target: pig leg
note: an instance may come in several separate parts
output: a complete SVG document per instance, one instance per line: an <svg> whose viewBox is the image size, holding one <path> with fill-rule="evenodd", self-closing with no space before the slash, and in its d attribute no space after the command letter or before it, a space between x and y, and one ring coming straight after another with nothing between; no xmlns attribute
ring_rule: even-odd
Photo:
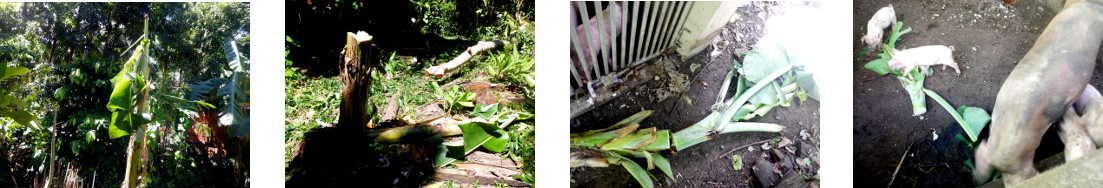
<svg viewBox="0 0 1103 188"><path fill-rule="evenodd" d="M1061 117L1082 92L1093 71L1096 54L1103 39L1103 3L1096 1L1083 1L1069 6L1054 17L1032 47L1009 75L1002 85L994 105L989 139L977 151L977 170L974 174L974 179L981 181L988 179L991 174L985 172L989 166L1005 173L1005 185L1012 186L1037 174L1032 161L1041 137L1051 124Z"/></svg>
<svg viewBox="0 0 1103 188"><path fill-rule="evenodd" d="M1064 153L1066 161L1072 161L1085 155L1096 149L1096 146L1092 139L1088 136L1085 130L1085 123L1075 111L1074 108L1069 108L1063 116L1058 133L1065 145Z"/></svg>

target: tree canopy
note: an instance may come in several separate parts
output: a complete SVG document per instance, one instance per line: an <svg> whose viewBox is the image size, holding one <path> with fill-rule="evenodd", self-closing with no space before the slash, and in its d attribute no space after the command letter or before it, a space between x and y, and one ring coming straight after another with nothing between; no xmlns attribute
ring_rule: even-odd
<svg viewBox="0 0 1103 188"><path fill-rule="evenodd" d="M17 178L18 182L0 181L0 187L28 186L44 172L52 134L56 134L57 161L80 170L79 175L84 181L110 185L121 183L126 143L125 139L109 139L107 129L110 113L105 107L112 89L110 78L119 72L130 54L128 50L144 32L143 25L148 14L151 58L149 81L154 88L150 90L151 104L155 110L151 127L149 144L158 146L150 148L148 180L156 185L224 185L228 183L242 184L233 180L209 182L212 169L203 166L221 166L239 161L197 160L196 149L184 143L184 135L191 123L185 114L179 110L180 102L169 98L182 98L189 89L187 84L217 78L225 78L235 70L227 64L226 44L236 44L242 58L249 58L250 8L249 3L91 3L75 2L53 3L0 3L0 60L10 65L31 68L30 74L0 82L0 89L27 103L26 109L39 118L30 125L22 125L0 117L0 152L4 152L0 168L15 170L0 172L0 176ZM227 38L236 43L226 43ZM222 179L234 179L228 175Z"/></svg>

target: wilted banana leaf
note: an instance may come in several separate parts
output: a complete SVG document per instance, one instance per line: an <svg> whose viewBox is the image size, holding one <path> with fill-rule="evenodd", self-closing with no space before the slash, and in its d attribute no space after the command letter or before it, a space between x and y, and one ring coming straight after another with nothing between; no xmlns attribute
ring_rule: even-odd
<svg viewBox="0 0 1103 188"><path fill-rule="evenodd" d="M648 188L654 187L654 183L651 179L650 174L638 164L631 160L617 155L605 155L611 164L619 164L625 168L641 185L641 187Z"/></svg>
<svg viewBox="0 0 1103 188"><path fill-rule="evenodd" d="M638 150L643 148L656 140L657 136L656 130L655 126L650 128L640 130L635 133L626 135L612 140L608 143L601 146L600 149L604 150L625 149Z"/></svg>
<svg viewBox="0 0 1103 188"><path fill-rule="evenodd" d="M673 178L675 177L672 172L669 161L657 153L652 153L653 162L655 166L659 168L662 171L669 177Z"/></svg>
<svg viewBox="0 0 1103 188"><path fill-rule="evenodd" d="M637 124L650 115L654 111L646 110L637 113L609 127L602 129L588 131L584 133L571 135L571 144L574 146L588 147L601 145L610 141L611 139L632 133L640 126Z"/></svg>
<svg viewBox="0 0 1103 188"><path fill-rule="evenodd" d="M972 141L976 141L979 134L983 128L991 118L987 112L983 109L975 107L960 106L956 111L953 109L951 105L935 92L928 89L922 89L926 93L948 111L951 115L962 127Z"/></svg>
<svg viewBox="0 0 1103 188"><path fill-rule="evenodd" d="M471 121L471 122L459 125L459 126L463 132L463 145L462 150L456 150L462 148L448 147L441 151L449 154L438 154L437 166L443 166L452 163L458 159L452 156L465 156L476 149L481 146L492 152L500 152L505 149L506 143L510 140L509 136L505 131L498 128L495 124Z"/></svg>
<svg viewBox="0 0 1103 188"><path fill-rule="evenodd" d="M477 104L474 109L474 110L471 111L471 114L476 117L488 120L492 120L490 119L499 112L499 107L495 104L486 105L482 104Z"/></svg>
<svg viewBox="0 0 1103 188"><path fill-rule="evenodd" d="M783 83L774 82L778 78L766 79L766 78L779 70L786 69L804 59L801 53L789 53L785 47L785 43L774 40L772 36L768 35L760 39L753 50L748 53L742 64L741 72L743 76L753 84L757 84L761 82L769 82L759 91L754 93L748 101L754 104L780 105L789 102L786 98L787 94L792 93L792 91L783 91L782 87L795 82L811 96L815 99L819 99L817 83L813 80L812 73L799 68L792 69L790 74L783 74L780 78Z"/></svg>
<svg viewBox="0 0 1103 188"><path fill-rule="evenodd" d="M642 150L647 151L654 151L670 149L670 134L669 130L660 130L656 132L657 137L656 135L654 141L642 148Z"/></svg>

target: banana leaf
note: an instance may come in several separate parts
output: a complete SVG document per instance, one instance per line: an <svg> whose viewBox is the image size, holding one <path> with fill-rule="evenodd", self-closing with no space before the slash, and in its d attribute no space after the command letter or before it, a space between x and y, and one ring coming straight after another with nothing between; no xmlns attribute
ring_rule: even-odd
<svg viewBox="0 0 1103 188"><path fill-rule="evenodd" d="M4 68L0 68L0 80L2 80L12 76L17 76L26 74L30 72L30 69L23 67L2 67ZM5 65L0 65L1 66L7 66Z"/></svg>
<svg viewBox="0 0 1103 188"><path fill-rule="evenodd" d="M129 135L141 125L150 122L149 117L141 114L135 114L136 105L147 99L144 92L149 88L139 71L144 71L148 56L145 55L148 44L147 40L142 40L134 51L130 59L124 64L124 68L111 79L113 86L113 90L106 106L112 113L109 129L110 138L113 139Z"/></svg>
<svg viewBox="0 0 1103 188"><path fill-rule="evenodd" d="M636 131L639 126L639 122L650 115L653 111L649 110L645 110L628 117L613 125L603 129L588 131L584 133L571 135L571 145L576 146L585 147L598 146L607 143L612 139L624 136Z"/></svg>
<svg viewBox="0 0 1103 188"><path fill-rule="evenodd" d="M30 123L38 118L29 112L21 109L13 109L7 108L0 106L0 117L7 117L22 125L30 125Z"/></svg>
<svg viewBox="0 0 1103 188"><path fill-rule="evenodd" d="M229 38L225 39L224 51L229 65L232 71L229 82L219 90L219 95L223 97L224 106L220 114L220 124L226 126L230 126L230 133L234 136L245 136L249 134L250 128L250 119L245 113L245 109L242 109L240 105L249 104L249 80L247 71L248 63L240 54L234 41Z"/></svg>
<svg viewBox="0 0 1103 188"><path fill-rule="evenodd" d="M448 152L445 154L438 154L437 167L449 164L470 153L481 146L492 152L501 152L506 148L506 143L511 139L505 130L499 129L497 125L490 123L472 121L459 126L463 132L463 148L451 147L446 147L440 152Z"/></svg>
<svg viewBox="0 0 1103 188"><path fill-rule="evenodd" d="M657 135L655 126L650 128L643 129L635 133L626 135L610 141L608 143L601 146L600 149L604 150L625 149L631 149L635 150L644 148L652 142L656 141Z"/></svg>
<svg viewBox="0 0 1103 188"><path fill-rule="evenodd" d="M987 112L983 109L975 107L960 106L957 110L953 109L951 105L935 92L928 89L922 89L926 93L948 111L951 115L962 127L972 141L977 141L979 133L991 118Z"/></svg>
<svg viewBox="0 0 1103 188"><path fill-rule="evenodd" d="M615 154L607 154L606 157L610 162L610 164L619 164L625 167L626 170L640 183L641 187L648 188L654 187L654 184L648 172L638 164L631 160Z"/></svg>

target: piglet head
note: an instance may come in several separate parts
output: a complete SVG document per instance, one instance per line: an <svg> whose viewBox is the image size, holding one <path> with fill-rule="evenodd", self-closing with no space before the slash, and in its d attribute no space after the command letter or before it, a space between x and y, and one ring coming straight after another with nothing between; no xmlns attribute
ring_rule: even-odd
<svg viewBox="0 0 1103 188"><path fill-rule="evenodd" d="M875 34L867 34L866 36L862 37L862 41L867 44L867 47L872 50L877 50L878 45L882 42L880 41L881 37L880 33Z"/></svg>
<svg viewBox="0 0 1103 188"><path fill-rule="evenodd" d="M891 70L897 70L905 68L906 66L902 60L899 56L893 56L892 59L889 60L888 64ZM898 54L899 50L893 49L893 54Z"/></svg>

